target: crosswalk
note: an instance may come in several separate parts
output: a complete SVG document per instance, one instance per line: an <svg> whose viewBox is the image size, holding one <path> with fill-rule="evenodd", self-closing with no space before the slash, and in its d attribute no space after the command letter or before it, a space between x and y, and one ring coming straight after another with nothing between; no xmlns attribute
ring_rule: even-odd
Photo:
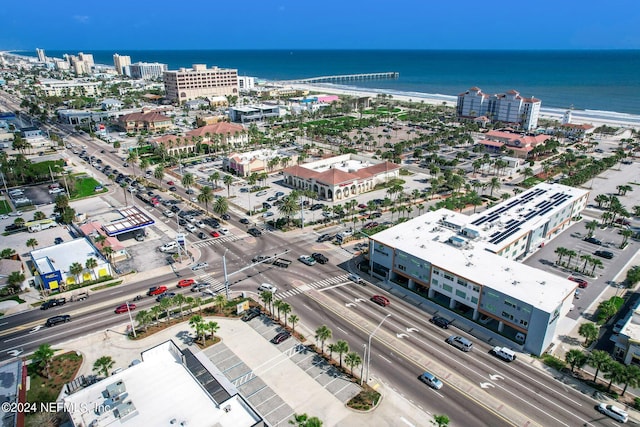
<svg viewBox="0 0 640 427"><path fill-rule="evenodd" d="M304 293L312 289L320 289L328 287L334 285L341 285L346 284L352 282L348 278L348 274L344 274L329 278L303 285L293 289L277 293L276 296L277 298L282 300L299 294Z"/></svg>
<svg viewBox="0 0 640 427"><path fill-rule="evenodd" d="M247 236L230 235L226 235L228 236L223 236L195 242L191 245L194 247L199 248L230 242L231 242L243 239L243 238Z"/></svg>

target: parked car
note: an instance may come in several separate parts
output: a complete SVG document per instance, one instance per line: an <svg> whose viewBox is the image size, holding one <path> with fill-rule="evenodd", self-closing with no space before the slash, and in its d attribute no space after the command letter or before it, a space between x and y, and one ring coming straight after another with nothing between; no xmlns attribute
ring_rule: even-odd
<svg viewBox="0 0 640 427"><path fill-rule="evenodd" d="M266 292L264 291L270 292L273 294L275 294L277 292L277 288L273 285L268 283L262 283L258 288L259 291L262 292Z"/></svg>
<svg viewBox="0 0 640 427"><path fill-rule="evenodd" d="M263 191L265 190L261 191L260 191L256 193L256 196L259 197L263 196L267 194L267 191Z"/></svg>
<svg viewBox="0 0 640 427"><path fill-rule="evenodd" d="M375 295L371 297L371 301L372 301L381 306L384 307L388 306L390 303L389 299L384 296L380 295Z"/></svg>
<svg viewBox="0 0 640 427"><path fill-rule="evenodd" d="M302 255L297 259L306 265L311 266L316 264L316 260L311 256L307 255Z"/></svg>
<svg viewBox="0 0 640 427"><path fill-rule="evenodd" d="M72 316L68 315L59 315L50 318L46 320L45 326L49 327L54 326L60 323L65 323L70 321Z"/></svg>
<svg viewBox="0 0 640 427"><path fill-rule="evenodd" d="M62 238L60 237L56 237L54 240L54 244L58 245L59 244L63 243L64 242Z"/></svg>
<svg viewBox="0 0 640 427"><path fill-rule="evenodd" d="M159 286L157 287L151 287L147 293L150 296L156 296L161 294L167 291L167 287L165 286Z"/></svg>
<svg viewBox="0 0 640 427"><path fill-rule="evenodd" d="M241 320L246 322L251 320L256 317L260 316L261 312L259 307L253 307L251 308L245 312L241 318Z"/></svg>
<svg viewBox="0 0 640 427"><path fill-rule="evenodd" d="M435 325L440 327L444 329L448 329L448 327L451 322L445 318L438 316L433 316L429 321Z"/></svg>
<svg viewBox="0 0 640 427"><path fill-rule="evenodd" d="M174 181L169 181L166 183L170 186L174 186L175 185Z"/></svg>
<svg viewBox="0 0 640 427"><path fill-rule="evenodd" d="M572 276L571 276L567 279L577 283L578 283L578 287L581 288L585 288L588 286L588 282L586 280Z"/></svg>
<svg viewBox="0 0 640 427"><path fill-rule="evenodd" d="M594 255L607 259L612 259L614 255L612 252L608 251L605 251L599 250L594 252Z"/></svg>
<svg viewBox="0 0 640 427"><path fill-rule="evenodd" d="M631 224L629 220L622 218L617 218L614 223L625 226L630 226Z"/></svg>
<svg viewBox="0 0 640 427"><path fill-rule="evenodd" d="M174 217L175 213L170 210L165 210L163 213L163 215L169 218Z"/></svg>
<svg viewBox="0 0 640 427"><path fill-rule="evenodd" d="M215 238L219 237L222 235L217 231L214 230L210 232L210 235Z"/></svg>
<svg viewBox="0 0 640 427"><path fill-rule="evenodd" d="M288 332L279 332L275 337L271 339L271 343L275 344L279 344L290 338L291 334Z"/></svg>
<svg viewBox="0 0 640 427"><path fill-rule="evenodd" d="M227 221L229 221L231 218L232 217L228 214L223 214L222 216L221 214L221 219Z"/></svg>
<svg viewBox="0 0 640 427"><path fill-rule="evenodd" d="M264 213L263 213L262 217L265 218L271 217L275 215L274 214L272 211L268 211Z"/></svg>
<svg viewBox="0 0 640 427"><path fill-rule="evenodd" d="M122 304L117 307L116 306L115 313L118 314L123 313L129 311L135 310L136 309L136 305L132 303L127 303L129 304Z"/></svg>
<svg viewBox="0 0 640 427"><path fill-rule="evenodd" d="M191 224L187 224L185 227L187 231L192 232L190 233L195 233L197 229L197 227L195 225Z"/></svg>
<svg viewBox="0 0 640 427"><path fill-rule="evenodd" d="M208 268L208 263L206 262L201 262L191 267L192 271L195 271L203 269Z"/></svg>
<svg viewBox="0 0 640 427"><path fill-rule="evenodd" d="M426 370L424 373L419 376L420 381L437 390L441 389L443 385L442 381Z"/></svg>
<svg viewBox="0 0 640 427"><path fill-rule="evenodd" d="M169 191L176 192L177 190L178 189L174 186L170 186L172 187L169 187Z"/></svg>
<svg viewBox="0 0 640 427"><path fill-rule="evenodd" d="M195 285L195 280L191 278L187 279L183 279L178 282L177 287L180 288L192 286L194 283Z"/></svg>
<svg viewBox="0 0 640 427"><path fill-rule="evenodd" d="M359 276L355 274L351 274L348 276L348 280L350 280L356 283L360 284L364 284L364 283L363 279Z"/></svg>
<svg viewBox="0 0 640 427"><path fill-rule="evenodd" d="M586 242L591 243L597 245L602 245L602 242L598 239L594 237L588 237L583 240Z"/></svg>

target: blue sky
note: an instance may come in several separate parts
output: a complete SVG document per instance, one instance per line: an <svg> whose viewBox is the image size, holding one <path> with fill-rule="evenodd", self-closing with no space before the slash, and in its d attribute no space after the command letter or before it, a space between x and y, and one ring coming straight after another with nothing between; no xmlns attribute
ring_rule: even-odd
<svg viewBox="0 0 640 427"><path fill-rule="evenodd" d="M606 2L591 0L531 0L526 2L509 0L243 0L236 1L208 0L164 1L108 0L104 1L82 0L16 0L5 2L0 9L0 50L45 48L50 50L237 49L640 49L640 3L636 0L611 0Z"/></svg>

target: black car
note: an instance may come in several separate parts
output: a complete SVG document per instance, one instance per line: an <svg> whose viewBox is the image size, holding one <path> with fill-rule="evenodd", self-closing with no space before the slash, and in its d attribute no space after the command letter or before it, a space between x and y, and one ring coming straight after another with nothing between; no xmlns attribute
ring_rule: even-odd
<svg viewBox="0 0 640 427"><path fill-rule="evenodd" d="M599 250L594 252L594 255L607 259L612 259L614 255L612 252L608 251L603 251Z"/></svg>
<svg viewBox="0 0 640 427"><path fill-rule="evenodd" d="M597 245L602 245L602 242L594 237L588 237L583 240L586 242L591 243Z"/></svg>
<svg viewBox="0 0 640 427"><path fill-rule="evenodd" d="M255 237L258 237L262 235L262 233L259 229L255 228L251 228L247 230L247 233Z"/></svg>
<svg viewBox="0 0 640 427"><path fill-rule="evenodd" d="M241 218L243 219L240 219L240 223L247 225L251 223L250 222L249 219L245 218Z"/></svg>
<svg viewBox="0 0 640 427"><path fill-rule="evenodd" d="M10 224L5 227L5 232L7 232L8 233L21 231L27 229L23 226L19 226L15 224Z"/></svg>
<svg viewBox="0 0 640 427"><path fill-rule="evenodd" d="M438 326L444 329L448 329L448 327L451 322L443 317L438 316L434 316L434 317L430 319L430 322L437 326Z"/></svg>
<svg viewBox="0 0 640 427"><path fill-rule="evenodd" d="M244 314L241 319L246 322L251 320L259 316L260 316L261 312L259 308L257 307L252 307L245 313Z"/></svg>
<svg viewBox="0 0 640 427"><path fill-rule="evenodd" d="M208 237L206 233L202 232L199 232L198 235L199 238L202 239L206 239Z"/></svg>
<svg viewBox="0 0 640 427"><path fill-rule="evenodd" d="M315 204L311 206L310 209L311 210L313 211L322 209L323 208L323 204Z"/></svg>
<svg viewBox="0 0 640 427"><path fill-rule="evenodd" d="M290 338L291 334L288 332L279 332L275 337L271 339L271 343L275 344L279 344Z"/></svg>
<svg viewBox="0 0 640 427"><path fill-rule="evenodd" d="M326 256L320 253L312 253L312 255L311 255L318 263L322 264L326 264L329 260Z"/></svg>
<svg viewBox="0 0 640 427"><path fill-rule="evenodd" d="M317 242L322 242L327 241L332 239L332 236L329 234L324 234L320 236L319 236L317 240Z"/></svg>
<svg viewBox="0 0 640 427"><path fill-rule="evenodd" d="M46 320L45 326L49 327L54 326L60 323L65 323L70 321L72 316L68 315L58 315L60 316L55 316L50 318Z"/></svg>
<svg viewBox="0 0 640 427"><path fill-rule="evenodd" d="M65 298L58 298L56 299L52 299L47 301L42 304L40 308L43 310L46 310L50 308L63 305L67 302Z"/></svg>
<svg viewBox="0 0 640 427"><path fill-rule="evenodd" d="M59 244L63 243L63 239L60 237L56 237L54 240L54 244Z"/></svg>
<svg viewBox="0 0 640 427"><path fill-rule="evenodd" d="M170 188L169 186L169 191L175 192L176 190L177 192L177 188L175 186L171 186Z"/></svg>
<svg viewBox="0 0 640 427"><path fill-rule="evenodd" d="M170 209L172 212L176 213L180 212L181 209L180 208L178 205L173 204Z"/></svg>
<svg viewBox="0 0 640 427"><path fill-rule="evenodd" d="M178 224L181 226L185 226L187 225L187 221L181 218L178 220Z"/></svg>
<svg viewBox="0 0 640 427"><path fill-rule="evenodd" d="M224 220L227 221L231 219L231 216L228 214L224 214L220 217Z"/></svg>

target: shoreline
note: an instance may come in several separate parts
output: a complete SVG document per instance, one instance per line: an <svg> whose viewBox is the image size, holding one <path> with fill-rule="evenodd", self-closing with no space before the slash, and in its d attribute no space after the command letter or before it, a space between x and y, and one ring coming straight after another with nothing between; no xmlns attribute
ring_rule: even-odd
<svg viewBox="0 0 640 427"><path fill-rule="evenodd" d="M330 94L350 96L367 96L375 98L380 94L392 95L392 99L407 102L423 102L432 105L443 105L456 108L457 97L449 95L421 93L416 92L406 93L381 89L360 88L353 86L344 86L332 84L292 84L288 86L297 89ZM629 128L640 129L640 115L599 110L573 110L571 124L587 124L597 127L604 125ZM541 107L540 118L544 119L561 121L566 110L560 108L546 107Z"/></svg>

